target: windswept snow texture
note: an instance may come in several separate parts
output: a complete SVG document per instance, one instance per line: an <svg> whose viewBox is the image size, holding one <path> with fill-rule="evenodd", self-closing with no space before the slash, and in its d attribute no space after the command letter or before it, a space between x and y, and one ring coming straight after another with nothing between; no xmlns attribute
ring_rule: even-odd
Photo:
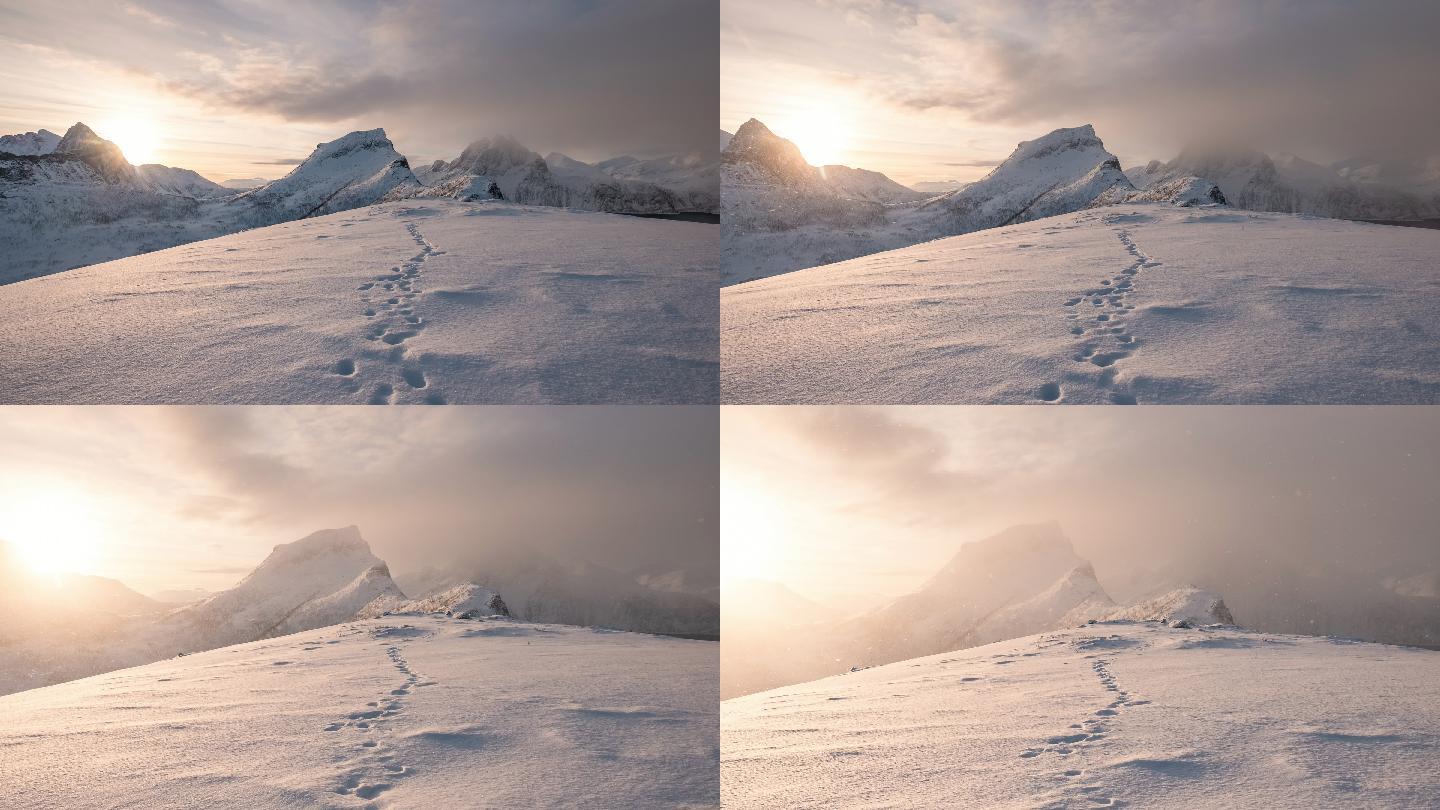
<svg viewBox="0 0 1440 810"><path fill-rule="evenodd" d="M728 403L1389 403L1440 403L1440 232L1213 207L1185 208L1153 203L1106 207L960 236L721 289L722 399Z"/></svg>
<svg viewBox="0 0 1440 810"><path fill-rule="evenodd" d="M248 807L718 807L718 725L716 644L710 643L497 619L467 621L439 616L361 621L177 658L0 698L0 750L4 751L5 804L16 807L120 807L191 808L242 803Z"/></svg>
<svg viewBox="0 0 1440 810"><path fill-rule="evenodd" d="M717 282L718 247L713 226L508 204L430 200L397 202L291 222L0 287L0 338L8 347L0 361L0 401L12 403L394 403L714 403L718 397Z"/></svg>
<svg viewBox="0 0 1440 810"><path fill-rule="evenodd" d="M1178 629L1158 623L1125 623L1092 625L885 665L722 702L722 800L726 808L912 807L1069 808L1110 807L1165 808L1440 807L1440 652L1314 637L1251 633L1232 628Z"/></svg>

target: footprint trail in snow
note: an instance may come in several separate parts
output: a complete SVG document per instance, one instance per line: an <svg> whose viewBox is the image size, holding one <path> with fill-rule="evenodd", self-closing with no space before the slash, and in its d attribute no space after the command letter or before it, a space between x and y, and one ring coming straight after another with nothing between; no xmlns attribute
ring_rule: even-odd
<svg viewBox="0 0 1440 810"><path fill-rule="evenodd" d="M1076 344L1073 361L1097 367L1099 387L1108 390L1109 402L1116 404L1137 404L1137 397L1119 378L1119 363L1133 354L1141 342L1124 321L1136 306L1128 300L1135 292L1142 271L1162 265L1146 254L1135 243L1129 231L1122 228L1115 233L1132 261L1112 277L1101 280L1098 285L1064 301L1065 316L1071 323L1070 331L1075 336ZM1045 402L1058 402L1064 394L1059 383L1051 382L1040 386L1038 397Z"/></svg>
<svg viewBox="0 0 1440 810"><path fill-rule="evenodd" d="M388 645L386 655L390 664L404 679L399 685L388 688L377 700L368 702L364 708L350 713L342 720L329 724L323 731L343 734L345 750L340 761L342 768L333 793L370 800L394 788L397 781L411 774L411 769L396 761L386 742L386 725L403 713L405 700L420 680L419 676L411 669L399 645Z"/></svg>
<svg viewBox="0 0 1440 810"><path fill-rule="evenodd" d="M445 404L445 397L429 378L421 361L410 356L405 343L424 328L425 322L415 306L420 292L424 266L430 257L439 253L424 236L416 223L410 222L404 227L420 250L416 255L387 272L359 285L358 290L362 315L372 322L364 337L378 346L364 352L362 362L348 357L337 361L333 371L341 378L344 389L360 395L366 404L394 404L398 392L423 392L422 401L427 404ZM367 386L361 377L373 380Z"/></svg>

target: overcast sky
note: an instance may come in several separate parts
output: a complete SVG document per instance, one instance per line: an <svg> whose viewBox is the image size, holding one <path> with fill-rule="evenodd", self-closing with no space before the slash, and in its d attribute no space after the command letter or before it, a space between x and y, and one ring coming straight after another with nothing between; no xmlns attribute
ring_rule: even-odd
<svg viewBox="0 0 1440 810"><path fill-rule="evenodd" d="M1024 0L727 0L723 3L721 126L731 131L752 116L797 142L814 163L820 151L850 165L886 172L902 182L978 178L1019 143L1058 128L1090 123L1123 165L1170 159L1191 139L1226 138L1323 162L1364 155L1408 159L1437 156L1440 140L1440 4L1426 0L1275 0L1257 3L1238 0L1071 2Z"/></svg>
<svg viewBox="0 0 1440 810"><path fill-rule="evenodd" d="M153 125L158 142L154 161L194 169L215 179L280 175L320 143L357 129L383 128L412 162L455 157L466 144L483 136L511 134L542 154L555 149L584 160L715 149L714 128L718 89L718 8L714 0L539 0L480 2L469 0L95 0L59 3L0 0L0 134L47 128L59 132L82 120L101 133Z"/></svg>
<svg viewBox="0 0 1440 810"><path fill-rule="evenodd" d="M0 538L18 546L73 547L84 572L114 577L145 593L167 588L227 588L258 564L271 549L317 530L357 524L375 552L398 573L450 562L479 547L505 543L627 569L641 568L715 570L718 475L716 417L713 407L495 407L387 410L363 408L7 408L0 412Z"/></svg>
<svg viewBox="0 0 1440 810"><path fill-rule="evenodd" d="M1120 601L1191 583L1224 591L1227 583L1251 596L1270 582L1305 582L1315 589L1380 587L1381 579L1440 571L1440 410L1432 408L1282 407L1089 408L1069 407L725 408L722 414L722 576L780 580L803 595L855 611L918 588L967 542L984 538L1012 525L1057 520L1080 554L1094 562L1102 583Z"/></svg>

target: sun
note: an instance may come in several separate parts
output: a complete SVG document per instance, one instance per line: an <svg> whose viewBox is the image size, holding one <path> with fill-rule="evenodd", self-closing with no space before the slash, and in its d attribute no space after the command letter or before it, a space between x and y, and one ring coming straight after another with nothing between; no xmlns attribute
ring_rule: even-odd
<svg viewBox="0 0 1440 810"><path fill-rule="evenodd" d="M149 121L133 116L125 116L105 122L97 131L100 136L115 143L121 150L127 161L134 165L139 165L156 162L160 140L158 131Z"/></svg>
<svg viewBox="0 0 1440 810"><path fill-rule="evenodd" d="M843 116L832 108L818 108L805 111L778 122L774 131L782 137L789 139L799 148L808 163L815 166L843 164L850 146L849 127Z"/></svg>
<svg viewBox="0 0 1440 810"><path fill-rule="evenodd" d="M6 542L21 564L32 573L50 575L72 572L94 572L99 558L101 528L85 499L61 488L44 488L35 487L20 491L8 491L4 502L0 504L0 541Z"/></svg>
<svg viewBox="0 0 1440 810"><path fill-rule="evenodd" d="M721 557L722 579L757 579L772 580L781 578L782 556L785 544L783 510L761 489L748 487L731 479L722 484L721 503Z"/></svg>

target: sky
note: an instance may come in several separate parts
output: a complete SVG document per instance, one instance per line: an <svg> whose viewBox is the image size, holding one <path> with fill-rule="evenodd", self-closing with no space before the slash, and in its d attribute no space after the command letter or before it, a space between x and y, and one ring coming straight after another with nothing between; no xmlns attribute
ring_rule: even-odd
<svg viewBox="0 0 1440 810"><path fill-rule="evenodd" d="M60 134L78 120L118 143L132 163L155 162L192 169L214 180L281 176L316 146L355 130L382 128L414 165L456 157L469 142L488 136L511 135L542 155L557 150L583 160L713 150L718 88L717 7L711 0L527 0L523 2L473 2L469 0L94 0L60 3L0 0L0 135L47 128Z"/></svg>
<svg viewBox="0 0 1440 810"><path fill-rule="evenodd" d="M194 588L217 590L231 586L262 561L272 548L322 529L354 525L396 575L465 558L465 554L500 544L536 548L564 559L584 559L622 569L716 570L717 426L713 407L452 407L437 409L148 407L0 408L0 537L36 568L110 576L143 593Z"/></svg>
<svg viewBox="0 0 1440 810"><path fill-rule="evenodd" d="M1135 0L1087 3L1021 0L724 0L721 15L721 127L731 132L752 116L797 144L812 164L839 163L885 172L899 182L979 179L1018 144L1053 130L1089 123L1124 167L1173 158L1187 143L1224 141L1327 163L1358 156L1413 162L1440 153L1440 47L1440 4L1424 0L1272 0L1268 2Z"/></svg>
<svg viewBox="0 0 1440 810"><path fill-rule="evenodd" d="M780 582L801 595L853 614L917 589L967 542L983 539L1010 526L1056 520L1116 600L1126 601L1189 584L1213 588L1241 603L1277 583L1303 582L1317 591L1378 587L1382 579L1440 572L1440 411L1434 408L1284 407L1089 408L975 407L816 408L723 408L721 440L721 518L722 580L759 579Z"/></svg>

